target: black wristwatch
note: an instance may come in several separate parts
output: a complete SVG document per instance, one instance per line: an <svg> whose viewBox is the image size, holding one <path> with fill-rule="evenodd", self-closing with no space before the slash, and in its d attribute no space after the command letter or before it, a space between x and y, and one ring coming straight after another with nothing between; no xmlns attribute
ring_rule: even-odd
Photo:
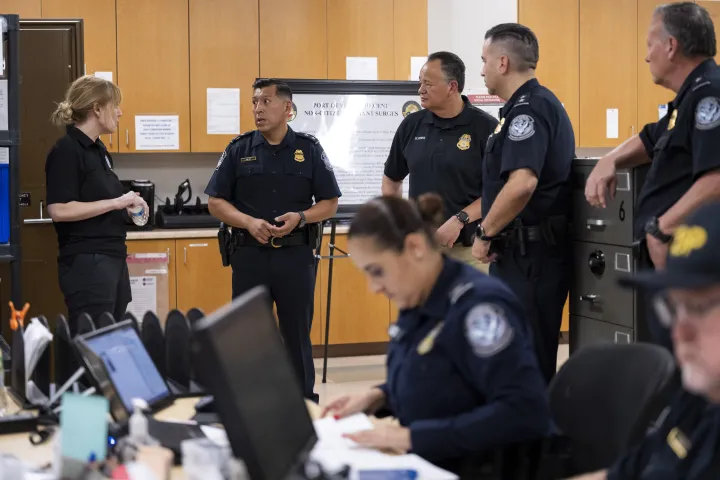
<svg viewBox="0 0 720 480"><path fill-rule="evenodd" d="M304 213L305 212L297 212L300 216L300 221L298 225L298 228L303 228L306 224L306 217Z"/></svg>
<svg viewBox="0 0 720 480"><path fill-rule="evenodd" d="M662 243L667 244L671 242L674 236L666 234L661 231L657 217L653 217L646 223L644 231L647 235L648 234L661 241Z"/></svg>
<svg viewBox="0 0 720 480"><path fill-rule="evenodd" d="M477 238L482 241L492 241L492 237L488 236L485 231L484 227L482 225L478 225L476 232L476 238Z"/></svg>
<svg viewBox="0 0 720 480"><path fill-rule="evenodd" d="M455 217L465 226L467 226L469 222L469 217L468 213L464 211L461 211L457 213L456 212Z"/></svg>

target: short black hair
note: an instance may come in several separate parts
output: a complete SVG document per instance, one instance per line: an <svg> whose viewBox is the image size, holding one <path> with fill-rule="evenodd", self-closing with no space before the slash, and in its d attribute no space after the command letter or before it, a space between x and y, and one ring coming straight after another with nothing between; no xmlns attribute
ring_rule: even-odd
<svg viewBox="0 0 720 480"><path fill-rule="evenodd" d="M278 97L283 97L291 101L292 101L292 90L288 84L279 80L271 78L266 79L258 79L254 82L252 86L253 90L258 89L262 89L267 87L276 86L276 93Z"/></svg>
<svg viewBox="0 0 720 480"><path fill-rule="evenodd" d="M655 14L661 16L664 28L667 33L678 41L682 55L689 58L698 57L705 57L710 58L715 56L717 52L716 38L714 26L711 16L705 8L692 2L683 2L663 5L656 7Z"/></svg>
<svg viewBox="0 0 720 480"><path fill-rule="evenodd" d="M427 59L427 62L438 60L441 62L441 68L448 83L452 81L456 81L458 85L458 91L462 93L465 83L465 74L466 68L464 62L454 53L443 51L430 54Z"/></svg>
<svg viewBox="0 0 720 480"><path fill-rule="evenodd" d="M497 25L486 32L485 39L489 39L491 43L502 42L506 47L513 63L518 71L524 72L530 69L536 69L539 59L539 43L537 37L531 29L523 25L516 23L507 23Z"/></svg>

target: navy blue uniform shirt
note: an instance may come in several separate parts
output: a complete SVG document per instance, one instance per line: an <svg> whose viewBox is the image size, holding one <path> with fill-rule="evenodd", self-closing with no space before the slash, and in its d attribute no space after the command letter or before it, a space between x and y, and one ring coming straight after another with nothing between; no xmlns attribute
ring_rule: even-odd
<svg viewBox="0 0 720 480"><path fill-rule="evenodd" d="M539 438L549 433L550 417L544 383L522 315L522 308L518 300L503 283L455 260L445 257L443 270L426 302L420 307L401 311L396 325L391 328L391 341L387 362L387 382L380 387L385 394L388 407L403 426L410 427L413 452L432 461L443 461L468 457L513 443Z"/></svg>
<svg viewBox="0 0 720 480"><path fill-rule="evenodd" d="M337 198L341 195L331 164L318 140L311 135L294 132L290 127L280 145L269 145L259 131L248 132L232 140L223 153L205 191L207 195L228 201L241 212L252 217L263 219L275 225L274 218L289 212L299 212L309 209L316 202Z"/></svg>
<svg viewBox="0 0 720 480"><path fill-rule="evenodd" d="M652 162L638 200L634 230L636 239L643 237L645 225L650 218L662 215L677 202L699 177L710 171L720 168L720 93L720 70L713 59L708 59L699 65L687 78L673 101L669 104L666 116L658 122L644 126L639 136Z"/></svg>
<svg viewBox="0 0 720 480"><path fill-rule="evenodd" d="M714 480L720 478L720 406L710 404L702 398L681 391L673 401L664 420L658 429L647 437L643 442L613 465L608 472L608 480Z"/></svg>
<svg viewBox="0 0 720 480"><path fill-rule="evenodd" d="M487 215L497 196L504 186L511 172L520 169L530 169L538 179L537 186L525 209L519 215L525 225L537 225L547 216L565 215L570 217L571 195L570 172L575 153L575 136L570 120L563 106L554 94L535 79L531 79L518 89L500 111L501 121L494 133L488 140L483 172L483 189L482 202L483 218Z"/></svg>
<svg viewBox="0 0 720 480"><path fill-rule="evenodd" d="M442 197L447 219L480 198L482 189L482 167L485 144L498 123L496 119L487 113L472 106L467 98L463 96L464 110L454 118L441 118L429 110L421 110L410 114L404 119L396 132L384 170L384 175L394 181L401 181L409 175L409 196L415 198L426 193L434 192Z"/></svg>

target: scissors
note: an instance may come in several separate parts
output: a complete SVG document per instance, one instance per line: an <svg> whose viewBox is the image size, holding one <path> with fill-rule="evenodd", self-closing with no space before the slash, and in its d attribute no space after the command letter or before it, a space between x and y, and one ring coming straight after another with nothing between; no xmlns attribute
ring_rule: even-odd
<svg viewBox="0 0 720 480"><path fill-rule="evenodd" d="M10 301L9 304L11 310L10 323L11 330L16 331L19 327L24 329L24 322L25 316L30 307L29 303L25 303L21 311L16 310L14 305L12 301Z"/></svg>

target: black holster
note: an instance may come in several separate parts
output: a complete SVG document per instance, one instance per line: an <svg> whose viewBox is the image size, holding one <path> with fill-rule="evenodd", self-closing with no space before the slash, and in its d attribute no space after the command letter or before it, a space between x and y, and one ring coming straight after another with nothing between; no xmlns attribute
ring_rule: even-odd
<svg viewBox="0 0 720 480"><path fill-rule="evenodd" d="M230 258L234 250L234 246L232 240L232 235L228 226L222 223L218 232L218 239L219 249L222 261L222 265L226 267L230 265Z"/></svg>
<svg viewBox="0 0 720 480"><path fill-rule="evenodd" d="M315 250L320 247L322 240L323 232L322 226L322 222L318 223L307 224L308 236L308 242L311 248Z"/></svg>

